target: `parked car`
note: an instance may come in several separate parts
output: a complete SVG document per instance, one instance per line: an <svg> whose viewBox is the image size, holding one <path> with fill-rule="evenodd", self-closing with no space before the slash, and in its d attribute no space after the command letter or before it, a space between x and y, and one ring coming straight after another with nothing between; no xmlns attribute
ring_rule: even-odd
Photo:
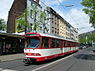
<svg viewBox="0 0 95 71"><path fill-rule="evenodd" d="M79 49L84 49L88 47L85 46L80 46Z"/></svg>
<svg viewBox="0 0 95 71"><path fill-rule="evenodd" d="M86 48L86 46L83 46L83 48Z"/></svg>

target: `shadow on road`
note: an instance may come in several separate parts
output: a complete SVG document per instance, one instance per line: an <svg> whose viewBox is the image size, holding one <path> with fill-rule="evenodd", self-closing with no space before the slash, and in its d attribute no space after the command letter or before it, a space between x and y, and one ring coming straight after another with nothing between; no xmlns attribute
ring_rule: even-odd
<svg viewBox="0 0 95 71"><path fill-rule="evenodd" d="M70 55L74 53L77 53L75 52L71 53L70 53L63 56L52 59L43 61L42 62L30 63L30 65L41 65L50 63L63 58Z"/></svg>
<svg viewBox="0 0 95 71"><path fill-rule="evenodd" d="M80 54L73 56L78 59L89 60L95 60L95 55L93 54Z"/></svg>

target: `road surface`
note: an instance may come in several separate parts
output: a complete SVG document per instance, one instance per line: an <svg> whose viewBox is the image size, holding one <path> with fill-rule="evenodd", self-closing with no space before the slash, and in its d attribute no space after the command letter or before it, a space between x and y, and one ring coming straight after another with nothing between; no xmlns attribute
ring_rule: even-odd
<svg viewBox="0 0 95 71"><path fill-rule="evenodd" d="M0 71L95 71L95 54L92 50L92 48L85 48L87 49L80 50L77 52L70 55L59 58L58 58L51 60L39 63L34 63L33 65L33 63L28 66L24 66L23 60L18 59L20 60L15 60L3 62L0 63Z"/></svg>

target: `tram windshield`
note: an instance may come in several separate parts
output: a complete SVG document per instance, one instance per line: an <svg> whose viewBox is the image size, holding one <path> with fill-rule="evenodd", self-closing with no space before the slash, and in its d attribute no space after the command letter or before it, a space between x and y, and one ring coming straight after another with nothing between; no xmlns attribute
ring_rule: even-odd
<svg viewBox="0 0 95 71"><path fill-rule="evenodd" d="M25 48L38 48L40 43L40 39L36 37L32 37L34 38L27 38L27 40L25 44Z"/></svg>

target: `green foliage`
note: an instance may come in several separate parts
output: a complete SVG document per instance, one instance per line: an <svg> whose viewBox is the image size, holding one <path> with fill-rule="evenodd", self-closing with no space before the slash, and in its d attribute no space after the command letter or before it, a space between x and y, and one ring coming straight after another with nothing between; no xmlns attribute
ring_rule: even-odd
<svg viewBox="0 0 95 71"><path fill-rule="evenodd" d="M31 28L33 32L34 31L41 30L40 28L43 24L44 29L43 27L43 31L47 30L46 23L45 24L46 17L46 13L44 9L44 11L40 11L37 6L38 5L34 4L30 7L32 8L31 12L28 11L31 9L26 8L28 9L25 9L24 13L18 17L16 21L17 25L16 24L17 29L15 30L18 32L22 32L27 30L24 29L28 28ZM31 26L27 20L28 15L29 16L31 16L31 19L35 22L30 23L34 25Z"/></svg>
<svg viewBox="0 0 95 71"><path fill-rule="evenodd" d="M85 44L87 41L87 43L91 43L93 41L95 44L95 32L94 32L90 34L89 35L85 35L85 36L79 38L79 42L83 44ZM87 40L86 37L87 36Z"/></svg>
<svg viewBox="0 0 95 71"><path fill-rule="evenodd" d="M83 9L84 12L89 15L90 19L89 23L91 23L93 25L91 26L95 28L95 0L84 0L80 3L85 7L87 7Z"/></svg>
<svg viewBox="0 0 95 71"><path fill-rule="evenodd" d="M32 27L30 26L29 25L29 24L26 19L27 10L25 10L23 14L22 12L22 16L21 14L16 20L16 31L19 32L24 32L25 31L26 33L26 28L28 27Z"/></svg>
<svg viewBox="0 0 95 71"><path fill-rule="evenodd" d="M41 23L44 23L46 19L46 15L45 11L46 10L42 11L40 15L40 19Z"/></svg>
<svg viewBox="0 0 95 71"><path fill-rule="evenodd" d="M45 10L43 11L42 11L40 16L40 20L43 26L43 32L45 33L46 30L48 32L46 24L48 23L45 23L45 20L48 20L46 18L46 14Z"/></svg>
<svg viewBox="0 0 95 71"><path fill-rule="evenodd" d="M37 15L39 11L36 5L34 4L31 6L33 10L32 13L33 19L36 19L36 15Z"/></svg>
<svg viewBox="0 0 95 71"><path fill-rule="evenodd" d="M32 30L36 31L37 29L38 27L39 29L39 25L40 25L38 20L36 19L39 12L38 7L37 9L37 5L34 4L31 6L33 10L31 13L32 18L34 21L33 25L34 25Z"/></svg>
<svg viewBox="0 0 95 71"><path fill-rule="evenodd" d="M5 31L7 27L7 25L5 23L4 19L0 19L0 30Z"/></svg>
<svg viewBox="0 0 95 71"><path fill-rule="evenodd" d="M33 10L31 13L32 18L34 21L33 25L34 25L33 27L33 31L39 30L40 29L40 25L47 25L45 24L46 16L45 10L43 11L38 11L40 10L36 7L38 6L34 4L31 6ZM44 27L43 31L44 31L46 27L44 26L42 27ZM37 19L37 15L38 17L40 19ZM39 16L39 14L40 14L40 15Z"/></svg>

